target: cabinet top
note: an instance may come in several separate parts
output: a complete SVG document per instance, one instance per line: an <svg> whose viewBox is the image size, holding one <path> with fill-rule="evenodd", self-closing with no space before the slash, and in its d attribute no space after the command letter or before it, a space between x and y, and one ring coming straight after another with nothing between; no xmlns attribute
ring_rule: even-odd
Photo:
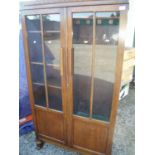
<svg viewBox="0 0 155 155"><path fill-rule="evenodd" d="M51 7L64 7L81 6L97 5L112 4L128 4L129 2L129 0L33 0L29 1L26 1L20 2L20 8L21 12L23 10L35 9L39 9Z"/></svg>

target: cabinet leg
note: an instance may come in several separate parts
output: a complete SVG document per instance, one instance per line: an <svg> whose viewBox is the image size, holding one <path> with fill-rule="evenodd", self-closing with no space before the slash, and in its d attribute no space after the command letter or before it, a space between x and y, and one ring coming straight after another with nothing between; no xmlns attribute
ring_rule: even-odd
<svg viewBox="0 0 155 155"><path fill-rule="evenodd" d="M44 144L45 143L41 140L36 140L36 149L40 150L43 146Z"/></svg>

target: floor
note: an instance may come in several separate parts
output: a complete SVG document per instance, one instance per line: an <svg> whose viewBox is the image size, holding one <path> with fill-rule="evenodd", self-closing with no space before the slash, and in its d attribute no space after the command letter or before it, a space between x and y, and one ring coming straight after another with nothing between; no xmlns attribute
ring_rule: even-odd
<svg viewBox="0 0 155 155"><path fill-rule="evenodd" d="M134 155L135 153L135 90L130 88L129 95L127 96L121 101L120 102L118 110L116 125L114 136L112 151L112 155ZM20 155L79 155L79 154L75 152L71 152L63 149L59 147L49 144L45 144L43 148L41 150L37 150L36 148L35 141L35 137L34 132L33 132L26 135L21 136L20 139L19 144L19 149Z"/></svg>

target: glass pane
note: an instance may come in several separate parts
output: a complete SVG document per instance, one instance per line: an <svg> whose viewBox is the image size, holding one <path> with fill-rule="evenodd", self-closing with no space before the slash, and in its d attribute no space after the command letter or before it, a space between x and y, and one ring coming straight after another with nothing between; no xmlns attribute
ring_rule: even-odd
<svg viewBox="0 0 155 155"><path fill-rule="evenodd" d="M31 64L31 70L32 82L35 83L44 83L44 78L43 69L43 65L41 65Z"/></svg>
<svg viewBox="0 0 155 155"><path fill-rule="evenodd" d="M109 121L110 114L111 110L113 91L113 86L115 78L115 67L116 63L117 47L118 42L119 24L119 12L100 12L96 13L96 58L95 63L96 61L95 68L94 86L93 107L93 118L106 121Z"/></svg>
<svg viewBox="0 0 155 155"><path fill-rule="evenodd" d="M38 15L29 15L31 16L26 16L26 20L27 30L30 31L40 31L40 16Z"/></svg>
<svg viewBox="0 0 155 155"><path fill-rule="evenodd" d="M58 14L47 14L49 15L44 15L43 18L44 35L45 52L46 63L59 65L59 61L60 49L61 45L60 47L60 15Z"/></svg>
<svg viewBox="0 0 155 155"><path fill-rule="evenodd" d="M74 102L74 114L82 116L87 117L89 116L90 106L90 97L91 79L91 75L92 55L92 49L93 29L93 24L92 26L93 20L93 13L74 13L73 16L73 37L74 57L74 84L73 88Z"/></svg>
<svg viewBox="0 0 155 155"><path fill-rule="evenodd" d="M61 83L60 70L58 67L48 66L46 68L47 79L47 83L54 86L61 86Z"/></svg>
<svg viewBox="0 0 155 155"><path fill-rule="evenodd" d="M48 93L49 103L49 107L56 110L62 111L62 102L61 89L54 88L52 87L48 87Z"/></svg>
<svg viewBox="0 0 155 155"><path fill-rule="evenodd" d="M49 14L47 15L43 15L43 21L44 27L44 31L59 31L60 29L60 15L58 14Z"/></svg>
<svg viewBox="0 0 155 155"><path fill-rule="evenodd" d="M46 107L45 94L45 87L43 86L33 84L33 92L34 96L35 104Z"/></svg>
<svg viewBox="0 0 155 155"><path fill-rule="evenodd" d="M61 89L61 85L60 66L60 49L61 45L60 38L60 14L49 14L47 15L43 15L43 20L44 38L45 55L46 65L46 72L47 82L49 86L48 85L48 90L49 108L51 108L57 110L62 111L62 104ZM59 88L54 88L57 87Z"/></svg>
<svg viewBox="0 0 155 155"><path fill-rule="evenodd" d="M59 65L60 61L59 56L60 58L60 33L44 33L44 37L45 49L45 53L46 63L48 64L52 64Z"/></svg>
<svg viewBox="0 0 155 155"><path fill-rule="evenodd" d="M42 53L41 38L41 34L39 33L28 33L28 44L30 59L30 61L38 62L42 62Z"/></svg>

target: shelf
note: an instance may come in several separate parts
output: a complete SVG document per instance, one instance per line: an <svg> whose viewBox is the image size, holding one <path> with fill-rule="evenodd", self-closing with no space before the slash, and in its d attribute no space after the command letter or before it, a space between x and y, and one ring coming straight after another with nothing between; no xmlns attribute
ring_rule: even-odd
<svg viewBox="0 0 155 155"><path fill-rule="evenodd" d="M44 31L44 33L60 33L60 31L56 31L52 30L54 31L50 30L48 31Z"/></svg>
<svg viewBox="0 0 155 155"><path fill-rule="evenodd" d="M55 67L59 68L61 66L57 64L45 64L48 66Z"/></svg>
<svg viewBox="0 0 155 155"><path fill-rule="evenodd" d="M46 64L48 66L55 67L59 68L61 66L57 64L48 64L50 63ZM43 65L43 63L41 62L31 62L33 61L29 62L34 65Z"/></svg>
<svg viewBox="0 0 155 155"><path fill-rule="evenodd" d="M28 31L28 33L41 33L41 31Z"/></svg>
<svg viewBox="0 0 155 155"><path fill-rule="evenodd" d="M59 86L57 86L49 84L48 83L48 87L60 89L62 88ZM43 83L39 83L33 82L32 84L40 86L45 86L45 84Z"/></svg>
<svg viewBox="0 0 155 155"><path fill-rule="evenodd" d="M43 65L43 63L41 62L32 62L32 61L29 63L36 65Z"/></svg>
<svg viewBox="0 0 155 155"><path fill-rule="evenodd" d="M60 33L60 31L44 31L44 33ZM29 30L28 33L41 33L41 31L33 31Z"/></svg>
<svg viewBox="0 0 155 155"><path fill-rule="evenodd" d="M60 86L56 86L48 84L48 87L60 89L62 88Z"/></svg>
<svg viewBox="0 0 155 155"><path fill-rule="evenodd" d="M45 86L44 83L39 83L33 82L32 84L40 86Z"/></svg>

